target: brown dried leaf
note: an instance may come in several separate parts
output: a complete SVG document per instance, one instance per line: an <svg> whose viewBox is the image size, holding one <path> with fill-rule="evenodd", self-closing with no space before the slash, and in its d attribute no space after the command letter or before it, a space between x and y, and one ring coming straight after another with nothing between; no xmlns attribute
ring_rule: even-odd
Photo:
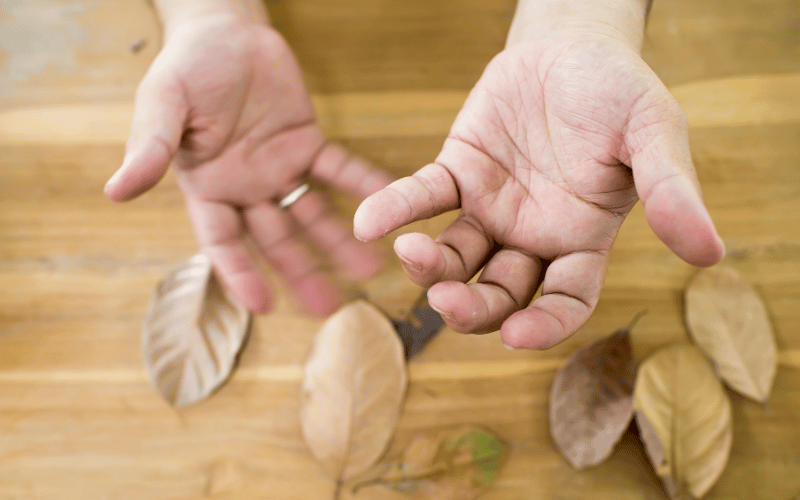
<svg viewBox="0 0 800 500"><path fill-rule="evenodd" d="M353 488L354 492L363 487L374 485L383 485L419 500L472 500L488 489L494 482L499 469L503 466L507 457L507 445L498 437L486 429L472 425L461 425L427 430L416 435L402 454L381 470L376 478L360 483Z"/></svg>
<svg viewBox="0 0 800 500"><path fill-rule="evenodd" d="M632 324L572 354L557 374L550 391L549 412L551 435L564 457L577 469L596 465L607 458L628 427L633 415L632 395L635 376L635 368L631 351L630 330L637 317Z"/></svg>
<svg viewBox="0 0 800 500"><path fill-rule="evenodd" d="M152 384L171 405L179 407L189 405L205 399L230 376L246 337L250 320L250 313L230 297L215 277L209 259L201 254L192 257L158 284L143 326L142 349L145 365Z"/></svg>
<svg viewBox="0 0 800 500"><path fill-rule="evenodd" d="M764 402L768 399L777 368L777 350L773 330L764 305L751 285L733 268L716 266L699 271L689 285L685 295L686 319L691 334L695 341L713 361L717 372L732 389L757 401Z"/></svg>
<svg viewBox="0 0 800 500"><path fill-rule="evenodd" d="M393 435L407 386L407 375L403 346L389 319L368 302L358 301L346 305L325 322L316 337L313 351L306 365L303 383L300 415L303 433L308 446L325 471L340 483L368 469L380 458Z"/></svg>
<svg viewBox="0 0 800 500"><path fill-rule="evenodd" d="M659 350L640 365L634 390L634 405L638 425L650 459L672 498L679 499L703 496L718 479L726 465L732 442L732 411L728 396L709 362L696 346L686 343L673 345Z"/></svg>

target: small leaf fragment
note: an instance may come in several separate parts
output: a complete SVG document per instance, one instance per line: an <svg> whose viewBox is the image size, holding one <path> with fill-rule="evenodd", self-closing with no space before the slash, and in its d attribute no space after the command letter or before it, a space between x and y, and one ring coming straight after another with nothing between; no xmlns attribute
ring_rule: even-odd
<svg viewBox="0 0 800 500"><path fill-rule="evenodd" d="M144 362L152 384L171 405L178 407L193 404L204 399L224 383L234 369L238 355L245 341L251 317L250 313L230 296L218 281L206 256L199 254L192 257L166 277L157 286L142 329L142 350Z"/></svg>
<svg viewBox="0 0 800 500"><path fill-rule="evenodd" d="M557 373L550 392L549 409L550 433L561 452L574 468L579 469L599 464L609 456L627 429L633 416L633 404L632 395L635 377L635 367L632 355L630 336L630 325L572 354Z"/></svg>
<svg viewBox="0 0 800 500"><path fill-rule="evenodd" d="M767 401L777 369L777 350L772 326L763 303L751 285L735 269L719 265L699 271L691 281L685 293L685 311L688 328L694 340L712 360L718 373L733 390L762 403Z"/></svg>
<svg viewBox="0 0 800 500"><path fill-rule="evenodd" d="M712 487L724 470L732 445L732 412L729 398L711 365L699 349L687 342L663 348L644 361L639 369L634 390L634 406L640 433L651 461L671 497L675 499L700 498Z"/></svg>
<svg viewBox="0 0 800 500"><path fill-rule="evenodd" d="M402 455L396 457L378 477L355 486L355 491L365 486L380 484L419 500L472 500L485 491L494 483L497 474L504 464L507 456L507 445L493 433L481 427L470 425L461 425L428 430L417 434L405 449Z"/></svg>
<svg viewBox="0 0 800 500"><path fill-rule="evenodd" d="M302 388L300 417L304 438L312 453L325 471L340 484L374 465L384 452L394 432L407 386L407 373L403 346L389 319L366 301L357 301L346 305L328 319L317 334L312 352L306 364Z"/></svg>

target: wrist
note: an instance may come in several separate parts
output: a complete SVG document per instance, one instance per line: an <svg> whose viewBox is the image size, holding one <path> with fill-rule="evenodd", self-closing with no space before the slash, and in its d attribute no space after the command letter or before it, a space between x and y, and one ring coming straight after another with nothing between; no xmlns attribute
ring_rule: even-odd
<svg viewBox="0 0 800 500"><path fill-rule="evenodd" d="M556 37L561 38L578 35L599 36L613 38L625 44L637 53L641 52L646 17L651 0L519 0L506 45L511 46L519 43L535 41Z"/></svg>
<svg viewBox="0 0 800 500"><path fill-rule="evenodd" d="M269 24L269 17L262 0L155 0L155 5L158 12L165 38L169 38L171 34L180 26L195 23L214 18L221 19L227 18L233 21L245 24Z"/></svg>

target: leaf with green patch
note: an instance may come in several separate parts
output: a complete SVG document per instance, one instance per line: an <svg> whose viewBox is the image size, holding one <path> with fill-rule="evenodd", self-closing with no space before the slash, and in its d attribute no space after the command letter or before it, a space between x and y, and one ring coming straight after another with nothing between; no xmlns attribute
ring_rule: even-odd
<svg viewBox="0 0 800 500"><path fill-rule="evenodd" d="M358 484L353 489L354 493L366 486L383 485L418 500L438 500L443 498L457 500L472 500L485 491L494 483L498 472L505 462L507 455L507 444L490 431L477 426L462 425L424 431L413 438L402 454L382 469L375 478Z"/></svg>

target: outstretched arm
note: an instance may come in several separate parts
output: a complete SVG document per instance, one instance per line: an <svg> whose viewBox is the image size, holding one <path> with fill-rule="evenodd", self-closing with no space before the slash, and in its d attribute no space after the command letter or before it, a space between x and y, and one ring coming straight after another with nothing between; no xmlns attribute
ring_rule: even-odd
<svg viewBox="0 0 800 500"><path fill-rule="evenodd" d="M354 279L365 279L380 269L379 255L353 238L350 228L333 216L319 193L309 192L285 211L277 202L310 177L363 198L388 184L390 178L336 144L327 142L316 118L298 63L282 36L268 25L268 17L261 0L156 0L165 35L165 45L137 89L134 117L123 164L106 186L106 193L116 201L130 200L154 186L172 164L184 195L202 249L210 258L222 282L246 307L257 312L268 312L276 299L249 249L253 247L286 280L302 304L312 313L327 314L338 308L339 298L336 288L299 237L303 233L325 255Z"/></svg>
<svg viewBox="0 0 800 500"><path fill-rule="evenodd" d="M596 306L604 280L610 252L621 223L638 199L642 201L650 227L669 248L692 265L709 266L719 261L724 247L704 206L689 151L687 121L678 104L640 56L647 0L521 0L504 50L488 66L457 117L438 157L411 177L401 179L364 201L355 215L355 235L364 240L376 239L412 221L459 209L459 218L435 239L423 234L406 234L397 238L394 248L410 279L422 286L429 286L428 299L454 329L465 332L486 332L498 329L508 346L543 349L561 342L584 324ZM541 285L543 295L530 303L535 292ZM480 270L477 283L466 284Z"/></svg>

